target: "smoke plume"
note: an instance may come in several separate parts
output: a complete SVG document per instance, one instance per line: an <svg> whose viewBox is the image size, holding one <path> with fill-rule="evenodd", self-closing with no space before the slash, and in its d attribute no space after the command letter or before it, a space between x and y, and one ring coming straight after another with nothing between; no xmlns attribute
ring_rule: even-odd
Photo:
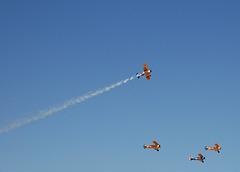
<svg viewBox="0 0 240 172"><path fill-rule="evenodd" d="M96 96L104 93L105 92L109 91L114 88L128 82L129 81L134 79L135 78L133 75L132 77L121 81L112 85L88 94L72 99L65 102L61 105L56 107L51 108L47 111L43 112L41 112L37 115L33 116L33 117L21 120L16 121L9 125L1 128L0 131L0 133L7 132L10 130L12 130L21 126L29 123L33 121L37 121L37 120L46 118L48 116L52 115L69 107L78 103L84 102L86 100Z"/></svg>

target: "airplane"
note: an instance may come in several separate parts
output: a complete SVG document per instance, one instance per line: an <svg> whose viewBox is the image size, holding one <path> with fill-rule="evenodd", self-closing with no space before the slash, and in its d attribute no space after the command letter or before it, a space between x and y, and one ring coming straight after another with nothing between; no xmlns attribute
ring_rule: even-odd
<svg viewBox="0 0 240 172"><path fill-rule="evenodd" d="M205 150L213 150L218 152L219 153L221 152L219 151L221 148L217 143L213 145L215 145L215 147L209 147L205 146Z"/></svg>
<svg viewBox="0 0 240 172"><path fill-rule="evenodd" d="M140 74L136 73L136 77L139 79L141 76L145 75L148 81L149 79L150 81L151 74L150 74L152 71L153 70L149 70L148 67L146 63L144 63L143 68L144 71Z"/></svg>
<svg viewBox="0 0 240 172"><path fill-rule="evenodd" d="M203 163L204 163L204 161L205 157L200 153L199 152L198 157L192 158L194 157L190 157L189 160L198 160Z"/></svg>
<svg viewBox="0 0 240 172"><path fill-rule="evenodd" d="M158 149L162 147L155 141L152 141L153 145L150 145L148 146L144 144L143 146L144 150L146 148L151 148L158 151L160 150Z"/></svg>

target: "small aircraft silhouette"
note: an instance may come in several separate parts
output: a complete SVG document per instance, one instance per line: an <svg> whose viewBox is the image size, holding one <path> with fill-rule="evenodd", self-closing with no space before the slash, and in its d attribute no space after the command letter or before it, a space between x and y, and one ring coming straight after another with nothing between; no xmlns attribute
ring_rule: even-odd
<svg viewBox="0 0 240 172"><path fill-rule="evenodd" d="M152 141L153 145L150 145L148 146L144 144L143 146L144 150L146 148L151 148L158 151L160 150L158 149L162 147L155 141Z"/></svg>
<svg viewBox="0 0 240 172"><path fill-rule="evenodd" d="M203 163L204 163L204 161L205 157L200 153L198 154L199 156L194 158L192 157L189 158L189 160L198 160Z"/></svg>
<svg viewBox="0 0 240 172"><path fill-rule="evenodd" d="M145 75L148 81L149 80L150 80L151 75L149 74L153 71L151 70L149 70L147 64L148 63L144 63L143 68L143 72L140 74L136 73L136 77L139 79L141 76Z"/></svg>
<svg viewBox="0 0 240 172"><path fill-rule="evenodd" d="M213 145L215 145L215 147L209 147L205 146L205 150L213 150L218 152L219 153L221 152L219 151L221 148L217 143Z"/></svg>

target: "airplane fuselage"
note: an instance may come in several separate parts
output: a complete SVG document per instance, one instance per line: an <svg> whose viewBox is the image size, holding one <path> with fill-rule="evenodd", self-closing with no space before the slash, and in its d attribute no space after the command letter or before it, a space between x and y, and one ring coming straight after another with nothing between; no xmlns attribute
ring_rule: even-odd
<svg viewBox="0 0 240 172"><path fill-rule="evenodd" d="M136 77L139 78L142 76L150 74L152 71L153 70L147 70L149 71L145 73L145 72L140 73L142 74L136 74Z"/></svg>

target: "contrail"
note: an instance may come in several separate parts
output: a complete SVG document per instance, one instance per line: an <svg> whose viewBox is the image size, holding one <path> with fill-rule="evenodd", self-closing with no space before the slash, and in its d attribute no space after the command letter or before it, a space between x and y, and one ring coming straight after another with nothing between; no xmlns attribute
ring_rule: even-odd
<svg viewBox="0 0 240 172"><path fill-rule="evenodd" d="M133 76L129 78L121 81L112 85L88 94L66 101L63 105L56 107L51 108L47 111L43 112L41 112L37 115L27 119L21 120L16 121L9 125L0 129L0 134L4 132L9 132L7 131L12 130L21 126L40 119L43 119L48 116L52 115L57 112L61 111L69 107L78 103L84 102L86 100L103 93L109 91L114 88L128 82L129 81L134 79L135 77Z"/></svg>

